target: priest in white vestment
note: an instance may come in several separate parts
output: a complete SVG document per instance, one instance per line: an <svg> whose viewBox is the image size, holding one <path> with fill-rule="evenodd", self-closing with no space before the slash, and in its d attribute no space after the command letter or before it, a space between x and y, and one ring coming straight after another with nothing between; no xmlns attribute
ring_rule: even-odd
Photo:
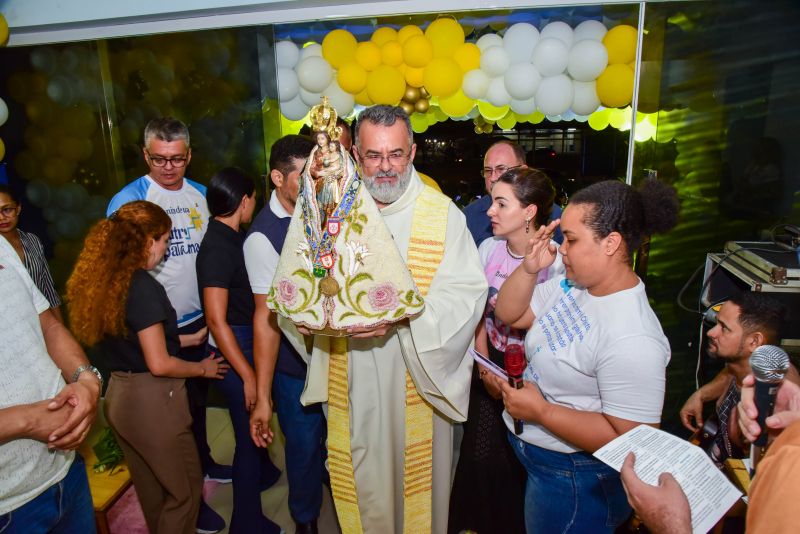
<svg viewBox="0 0 800 534"><path fill-rule="evenodd" d="M344 532L395 534L419 530L444 534L447 528L453 446L453 423L464 421L467 415L472 359L467 353L485 305L487 284L475 245L467 229L464 216L453 203L423 184L413 166L415 147L408 117L399 107L375 106L362 112L355 130L355 156L361 167L364 184L374 199L401 255L413 271L408 259L409 245L414 229L431 225L442 226L443 250L429 280L422 313L404 321L370 330L351 329L347 341L347 399L349 403L350 449L360 523L354 529L344 520L337 501L337 512ZM430 491L430 520L424 520L426 528L404 524L416 511L408 509L404 520L404 486L407 371L413 381L411 386L432 410L432 487ZM303 336L282 316L279 323L300 353L309 357L308 378L302 400L304 404L328 401L331 337L313 335L313 351L307 355ZM417 204L431 200L442 212L428 215Z"/></svg>

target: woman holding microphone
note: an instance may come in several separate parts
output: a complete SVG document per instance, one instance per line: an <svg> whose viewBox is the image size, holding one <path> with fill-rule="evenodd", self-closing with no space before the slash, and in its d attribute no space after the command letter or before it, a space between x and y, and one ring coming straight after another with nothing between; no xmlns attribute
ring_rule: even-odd
<svg viewBox="0 0 800 534"><path fill-rule="evenodd" d="M631 512L618 473L593 457L591 453L639 424L659 425L665 389L665 369L670 356L669 344L647 299L644 285L631 267L633 255L646 236L670 229L677 221L678 202L673 188L649 179L639 191L619 181L599 182L575 194L560 220L565 240L559 249L567 273L538 285L538 273L552 264L556 257L556 248L549 240L558 221L539 228L528 243L525 258L500 289L495 315L507 325L529 330L525 340L527 363L524 388L515 390L498 378L490 377L502 391L507 427L513 432L513 418L525 421L521 435L508 435L514 450L527 471L525 514L527 532L612 532Z"/></svg>

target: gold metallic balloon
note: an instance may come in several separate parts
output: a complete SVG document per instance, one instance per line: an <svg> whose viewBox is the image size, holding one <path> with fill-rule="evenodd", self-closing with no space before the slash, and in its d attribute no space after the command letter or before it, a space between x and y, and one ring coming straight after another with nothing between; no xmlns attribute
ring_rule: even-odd
<svg viewBox="0 0 800 534"><path fill-rule="evenodd" d="M415 111L415 105L406 101L401 101L399 105L409 116Z"/></svg>
<svg viewBox="0 0 800 534"><path fill-rule="evenodd" d="M406 88L404 95L403 100L412 104L416 103L420 99L421 95L420 89L409 85Z"/></svg>
<svg viewBox="0 0 800 534"><path fill-rule="evenodd" d="M423 113L427 112L430 106L429 100L425 99L418 99L414 105L414 109L419 113Z"/></svg>
<svg viewBox="0 0 800 534"><path fill-rule="evenodd" d="M431 96L429 92L427 91L425 87L420 87L419 90L421 98L425 98L426 99L430 97Z"/></svg>

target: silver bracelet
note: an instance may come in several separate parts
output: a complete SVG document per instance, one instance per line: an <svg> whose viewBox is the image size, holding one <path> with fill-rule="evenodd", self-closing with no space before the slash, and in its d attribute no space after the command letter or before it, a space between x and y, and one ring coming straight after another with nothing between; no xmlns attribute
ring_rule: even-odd
<svg viewBox="0 0 800 534"><path fill-rule="evenodd" d="M99 370L95 367L91 365L82 365L77 368L72 377L71 383L75 383L83 372L88 371L92 372L100 382L101 392L103 387L104 381L102 375Z"/></svg>

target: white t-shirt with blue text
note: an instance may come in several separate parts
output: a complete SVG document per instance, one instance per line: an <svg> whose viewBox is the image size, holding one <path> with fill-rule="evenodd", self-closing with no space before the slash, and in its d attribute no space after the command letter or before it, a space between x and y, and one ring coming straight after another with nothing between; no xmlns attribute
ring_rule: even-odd
<svg viewBox="0 0 800 534"><path fill-rule="evenodd" d="M592 296L586 289L574 285L562 275L536 286L531 302L535 320L526 337L525 346L528 362L523 379L537 384L547 401L581 411L599 412L627 420L650 424L660 422L665 390L665 370L670 358L670 348L660 324L647 299L644 283L640 282L632 288L604 296ZM525 423L520 439L551 451L570 453L581 450L562 440L537 424ZM513 421L505 411L503 416L509 429L513 432Z"/></svg>
<svg viewBox="0 0 800 534"><path fill-rule="evenodd" d="M203 185L185 178L181 189L173 191L163 188L146 174L127 185L111 199L107 211L108 217L121 206L134 200L146 200L161 206L172 220L172 229L170 235L170 243L163 262L150 272L165 288L170 301L176 311L180 328L189 324L203 316L199 295L195 264L201 242L205 234L210 216L205 197L206 189Z"/></svg>

